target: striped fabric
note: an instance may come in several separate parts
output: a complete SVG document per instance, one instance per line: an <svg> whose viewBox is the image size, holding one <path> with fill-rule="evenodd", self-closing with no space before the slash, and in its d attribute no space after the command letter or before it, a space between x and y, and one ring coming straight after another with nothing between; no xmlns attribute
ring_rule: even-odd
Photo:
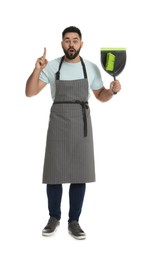
<svg viewBox="0 0 147 260"><path fill-rule="evenodd" d="M90 113L90 109L86 109L87 119L87 127L88 131L86 137L84 137L84 125L83 121L82 108L80 104L53 104L51 108L50 118L48 131L47 136L46 148L44 164L43 177L43 183L49 184L72 183L78 183L95 182L94 154L93 147L93 141L91 121ZM83 101L87 101L88 97L88 83L87 79L79 79L81 80L67 81L57 80L55 101L73 101L78 100Z"/></svg>

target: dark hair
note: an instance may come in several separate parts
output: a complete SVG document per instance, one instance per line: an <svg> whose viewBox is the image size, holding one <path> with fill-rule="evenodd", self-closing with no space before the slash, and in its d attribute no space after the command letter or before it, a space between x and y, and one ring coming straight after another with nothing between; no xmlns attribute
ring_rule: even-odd
<svg viewBox="0 0 147 260"><path fill-rule="evenodd" d="M70 26L70 27L65 28L62 33L62 39L63 39L66 33L73 32L78 34L80 38L81 39L82 39L82 35L80 29L74 26Z"/></svg>

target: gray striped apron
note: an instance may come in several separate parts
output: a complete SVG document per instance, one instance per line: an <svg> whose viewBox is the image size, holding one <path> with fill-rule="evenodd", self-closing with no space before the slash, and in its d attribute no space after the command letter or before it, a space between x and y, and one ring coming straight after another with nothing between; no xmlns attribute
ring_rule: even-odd
<svg viewBox="0 0 147 260"><path fill-rule="evenodd" d="M49 125L47 135L45 157L44 161L43 178L43 183L50 184L75 183L86 183L95 181L95 170L94 157L93 140L91 120L90 114L90 110L88 104L88 83L86 70L85 65L81 57L81 64L83 68L84 78L77 80L60 80L60 70L64 57L62 57L56 77L56 88L55 99L53 104L51 108L50 115Z"/></svg>

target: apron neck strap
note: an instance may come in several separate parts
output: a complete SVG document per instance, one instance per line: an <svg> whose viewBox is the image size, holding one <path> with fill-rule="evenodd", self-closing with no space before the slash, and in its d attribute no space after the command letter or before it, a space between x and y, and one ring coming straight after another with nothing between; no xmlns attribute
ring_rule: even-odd
<svg viewBox="0 0 147 260"><path fill-rule="evenodd" d="M81 62L83 68L84 78L87 78L87 74L85 65L83 60L81 56L80 58Z"/></svg>
<svg viewBox="0 0 147 260"><path fill-rule="evenodd" d="M64 58L64 56L62 56L59 66L58 71L56 73L56 80L59 80L60 78L60 71Z"/></svg>
<svg viewBox="0 0 147 260"><path fill-rule="evenodd" d="M64 60L64 56L61 57L63 58L61 58L58 70L56 74L56 80L59 80L60 78L60 71L62 64ZM80 57L81 62L83 70L84 76L84 78L87 78L87 74L85 65L83 59Z"/></svg>

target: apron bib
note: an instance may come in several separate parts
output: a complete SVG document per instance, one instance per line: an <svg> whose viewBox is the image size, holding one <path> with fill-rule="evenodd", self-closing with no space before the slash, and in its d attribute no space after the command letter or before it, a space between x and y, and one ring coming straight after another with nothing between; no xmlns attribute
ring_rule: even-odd
<svg viewBox="0 0 147 260"><path fill-rule="evenodd" d="M50 184L75 183L80 183L95 182L95 172L94 157L93 140L91 120L90 114L90 110L88 106L88 83L86 69L83 61L81 57L81 63L83 67L84 78L77 80L60 80L60 70L64 57L62 57L56 77L56 87L55 100L51 108L50 115L49 125L47 135L45 157L44 161L43 178L43 183Z"/></svg>

